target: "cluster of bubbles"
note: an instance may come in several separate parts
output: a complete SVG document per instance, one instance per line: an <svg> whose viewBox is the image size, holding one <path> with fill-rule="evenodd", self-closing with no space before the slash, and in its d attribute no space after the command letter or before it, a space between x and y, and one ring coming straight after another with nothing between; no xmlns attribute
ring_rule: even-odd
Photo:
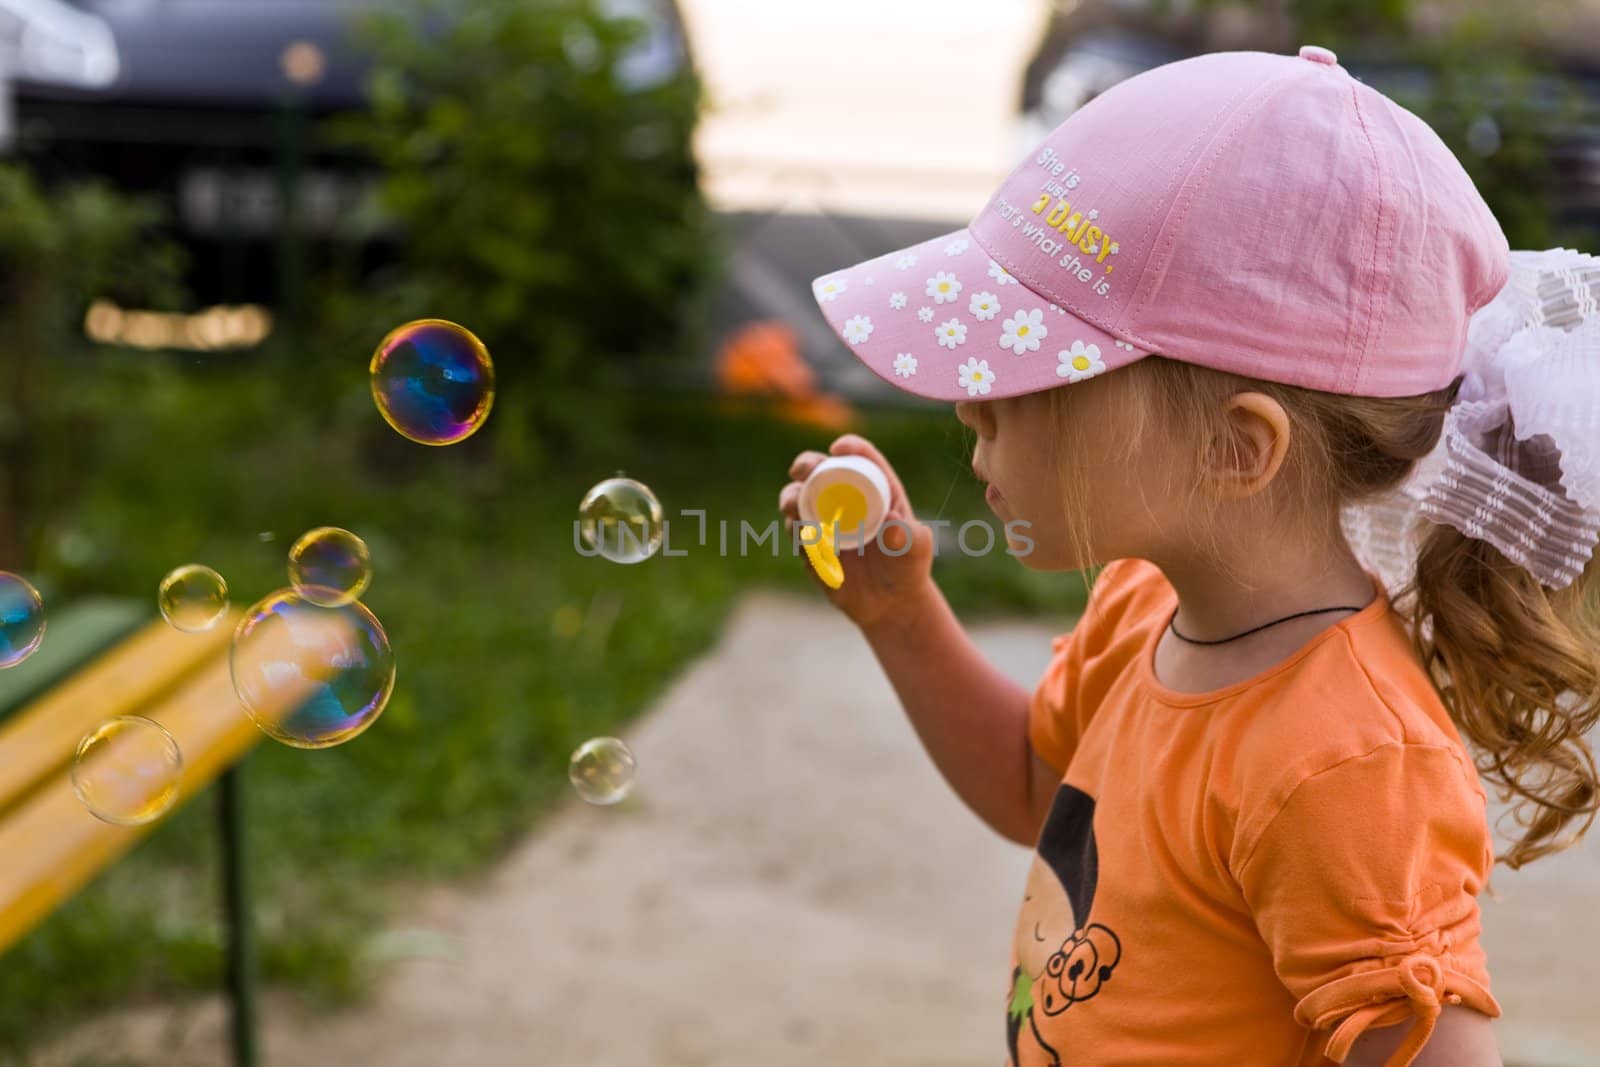
<svg viewBox="0 0 1600 1067"><path fill-rule="evenodd" d="M230 676L239 702L254 724L271 738L295 748L318 749L345 743L372 726L387 705L396 677L394 654L382 625L360 600L372 581L370 554L362 539L346 529L322 526L301 536L288 552L289 585L249 606L236 623L229 650ZM483 425L494 399L494 369L486 347L468 329L441 319L423 319L400 326L384 337L370 363L371 388L378 411L394 430L414 442L441 447L467 439ZM176 737L158 722L140 715L120 715L106 720L79 741L71 768L72 789L88 811L106 822L129 826L147 824L168 812L179 797L184 761ZM596 484L579 503L579 534L594 552L613 562L635 565L657 554L666 533L661 503L647 486L620 474ZM193 562L170 571L158 586L157 605L162 616L175 630L196 635L213 630L229 615L229 585L215 569ZM630 795L637 763L627 745L615 737L596 737L579 746L569 761L569 778L579 797L594 805L614 805ZM0 670L25 661L40 646L45 630L44 604L37 590L19 575L0 571Z"/></svg>
<svg viewBox="0 0 1600 1067"><path fill-rule="evenodd" d="M308 532L296 542L287 559L291 586L270 594L244 612L232 634L228 663L236 696L250 720L267 735L294 748L326 748L352 739L371 725L382 712L394 687L395 663L387 635L374 615L357 599L371 583L370 553L358 535L337 527L323 527ZM176 738L161 724L140 715L119 715L104 722L80 740L70 773L74 792L90 813L109 823L134 827L164 816L179 796L184 761ZM197 634L214 630L229 614L227 581L211 567L192 562L173 569L158 584L157 605L164 620L179 632ZM42 630L42 607L35 592L31 599Z"/></svg>

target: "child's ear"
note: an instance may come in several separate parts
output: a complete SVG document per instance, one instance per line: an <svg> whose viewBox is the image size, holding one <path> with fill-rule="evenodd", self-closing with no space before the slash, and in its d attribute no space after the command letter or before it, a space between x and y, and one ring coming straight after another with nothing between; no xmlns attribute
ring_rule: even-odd
<svg viewBox="0 0 1600 1067"><path fill-rule="evenodd" d="M1250 496L1264 489L1280 470L1288 450L1291 434L1291 424L1286 412L1278 401L1261 392L1242 392L1233 395L1228 401L1227 420L1232 434L1227 442L1214 442L1212 474L1221 480L1222 489L1230 497L1241 498Z"/></svg>

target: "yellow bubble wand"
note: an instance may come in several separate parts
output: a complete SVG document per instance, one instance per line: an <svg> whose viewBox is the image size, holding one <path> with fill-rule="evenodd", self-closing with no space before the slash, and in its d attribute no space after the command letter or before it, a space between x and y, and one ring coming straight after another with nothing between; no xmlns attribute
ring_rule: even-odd
<svg viewBox="0 0 1600 1067"><path fill-rule="evenodd" d="M832 589L840 589L844 580L844 571L836 550L833 531L844 514L844 506L835 508L827 522L821 526L817 541L808 543L802 538L803 547L814 570L822 581Z"/></svg>

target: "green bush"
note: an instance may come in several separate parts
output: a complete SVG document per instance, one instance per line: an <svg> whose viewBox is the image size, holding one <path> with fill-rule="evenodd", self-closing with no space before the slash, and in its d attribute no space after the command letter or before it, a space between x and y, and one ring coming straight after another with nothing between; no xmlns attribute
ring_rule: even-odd
<svg viewBox="0 0 1600 1067"><path fill-rule="evenodd" d="M366 147L384 169L382 205L403 227L402 263L367 305L376 326L428 315L452 319L476 331L493 353L501 386L526 410L501 414L549 430L572 429L590 414L561 396L564 387L612 384L665 355L684 352L699 343L713 281L712 220L700 191L691 141L701 99L699 82L687 71L656 84L629 84L624 61L646 32L642 22L608 16L595 0L484 0L439 15L424 9L374 16L366 27L376 53L369 112L337 121L334 138Z"/></svg>
<svg viewBox="0 0 1600 1067"><path fill-rule="evenodd" d="M74 361L87 347L81 325L90 301L98 298L144 307L175 308L183 302L181 251L157 234L163 214L152 202L124 195L100 181L43 189L26 169L13 165L0 166L0 458L0 568L26 569L35 563L44 517L68 501L84 474L79 459L90 427L83 418L84 372Z"/></svg>
<svg viewBox="0 0 1600 1067"><path fill-rule="evenodd" d="M1560 246L1592 251L1600 235L1590 228L1561 224L1556 215L1562 177L1552 163L1559 142L1583 123L1586 104L1575 80L1531 49L1519 48L1498 39L1494 25L1478 20L1463 20L1447 37L1419 49L1419 59L1433 75L1432 89L1422 94L1395 93L1396 101L1424 118L1456 155L1502 226L1512 249L1541 249Z"/></svg>

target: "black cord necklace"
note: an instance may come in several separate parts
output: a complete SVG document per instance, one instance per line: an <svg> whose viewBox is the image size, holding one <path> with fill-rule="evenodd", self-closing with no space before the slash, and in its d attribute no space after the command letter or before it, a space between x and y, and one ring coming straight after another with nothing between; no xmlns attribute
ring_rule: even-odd
<svg viewBox="0 0 1600 1067"><path fill-rule="evenodd" d="M1169 628L1174 636L1188 643L1199 645L1215 645L1233 641L1265 628L1299 617L1336 611L1360 611L1364 608L1347 606L1345 607L1333 607L1303 611L1268 622L1227 638L1212 640L1199 640L1188 637L1180 633L1175 626L1176 608L1169 623Z"/></svg>

